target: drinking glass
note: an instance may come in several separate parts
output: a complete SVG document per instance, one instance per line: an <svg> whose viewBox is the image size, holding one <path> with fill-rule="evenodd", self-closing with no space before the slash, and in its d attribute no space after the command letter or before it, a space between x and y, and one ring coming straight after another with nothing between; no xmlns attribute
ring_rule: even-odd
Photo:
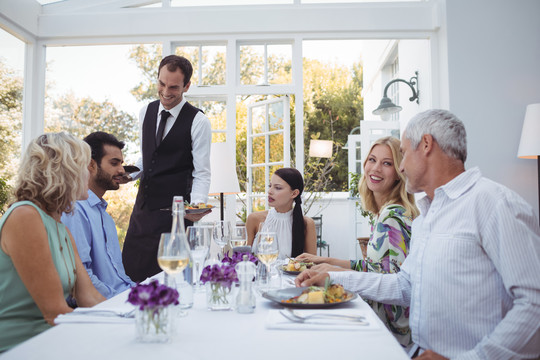
<svg viewBox="0 0 540 360"><path fill-rule="evenodd" d="M216 243L220 248L221 259L223 257L223 250L229 241L231 237L231 230L232 230L230 222L221 220L222 221L216 221L213 228L213 238Z"/></svg>
<svg viewBox="0 0 540 360"><path fill-rule="evenodd" d="M234 250L235 247L242 247L247 245L247 231L245 226L234 226L235 227L232 227L230 243Z"/></svg>
<svg viewBox="0 0 540 360"><path fill-rule="evenodd" d="M275 263L278 257L279 253L279 248L277 238L275 232L269 232L265 231L257 233L257 235L252 248L254 253L258 258L266 267L266 273L267 281L266 290L268 290L270 285L271 266Z"/></svg>
<svg viewBox="0 0 540 360"><path fill-rule="evenodd" d="M213 228L210 226L188 226L187 231L187 238L194 264L194 287L195 291L200 291L204 288L200 281L202 266L209 252L211 237Z"/></svg>
<svg viewBox="0 0 540 360"><path fill-rule="evenodd" d="M160 239L158 250L157 258L159 266L165 273L165 284L172 288L177 289L176 280L175 278L177 274L182 272L188 265L190 260L189 251L185 242L180 237L171 235L171 233L162 233ZM179 315L185 315L185 312L181 311Z"/></svg>

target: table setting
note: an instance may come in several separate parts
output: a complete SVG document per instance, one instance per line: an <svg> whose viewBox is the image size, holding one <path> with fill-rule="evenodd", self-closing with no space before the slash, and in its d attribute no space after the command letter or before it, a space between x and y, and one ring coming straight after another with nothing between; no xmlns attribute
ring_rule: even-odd
<svg viewBox="0 0 540 360"><path fill-rule="evenodd" d="M206 252L209 240L195 241L194 236L214 237L210 228L206 236L192 227L183 245L177 243L172 248L165 236L159 254L164 271L126 291L92 308L77 308L74 312L58 316L54 327L0 355L0 359L67 359L76 354L78 359L116 358L145 359L165 356L185 359L246 358L256 354L259 359L275 359L283 357L328 358L359 356L392 359L408 359L407 355L366 302L354 293L342 290L341 298L330 304L293 304L305 289L294 287L295 276L276 269L282 268L288 260L277 260L278 249L270 243L277 242L273 234L264 234L253 247L253 253L240 251L221 252L220 260L191 257L188 253L190 248ZM182 277L175 276L187 258L191 258L188 267L194 267L193 287L191 307L180 307ZM223 241L223 224L218 224L220 246ZM245 243L238 239L239 249L245 250ZM178 264L172 264L174 255L180 258ZM261 268L266 270L267 276L259 276Z"/></svg>

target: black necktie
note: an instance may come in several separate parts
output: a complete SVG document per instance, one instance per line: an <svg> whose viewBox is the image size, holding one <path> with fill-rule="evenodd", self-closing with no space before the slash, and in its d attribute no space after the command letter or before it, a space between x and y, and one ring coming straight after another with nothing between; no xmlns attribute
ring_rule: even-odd
<svg viewBox="0 0 540 360"><path fill-rule="evenodd" d="M162 140L164 134L164 130L166 125L167 119L171 116L170 112L167 111L162 109L160 122L156 138L156 147L159 146Z"/></svg>

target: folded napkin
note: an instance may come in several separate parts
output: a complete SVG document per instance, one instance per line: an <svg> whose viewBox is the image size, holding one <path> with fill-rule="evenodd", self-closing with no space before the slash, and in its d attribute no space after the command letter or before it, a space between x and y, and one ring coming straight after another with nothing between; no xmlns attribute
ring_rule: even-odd
<svg viewBox="0 0 540 360"><path fill-rule="evenodd" d="M134 320L134 308L130 307L126 308L125 306L121 308L76 308L73 312L59 315L55 320L55 324L70 323L132 323Z"/></svg>
<svg viewBox="0 0 540 360"><path fill-rule="evenodd" d="M295 309L295 313L304 316L317 313L334 314L340 314L356 316L364 316L368 325L357 322L343 319L326 317L319 317L307 319L303 322L293 322L279 312L288 310L270 310L266 320L266 327L269 329L296 330L335 330L362 331L379 329L380 325L374 313L364 311L357 309L352 309L311 309L301 310Z"/></svg>

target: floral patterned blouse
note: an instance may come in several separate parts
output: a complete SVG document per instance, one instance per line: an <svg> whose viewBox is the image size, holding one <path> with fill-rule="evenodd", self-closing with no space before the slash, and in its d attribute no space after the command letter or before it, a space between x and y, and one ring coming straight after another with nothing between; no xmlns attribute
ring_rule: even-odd
<svg viewBox="0 0 540 360"><path fill-rule="evenodd" d="M409 251L412 219L404 215L406 210L402 205L391 204L382 209L379 216L372 221L371 236L367 245L367 251L365 260L351 261L351 268L357 271L384 273L394 273L398 272ZM384 304L372 301L368 301L373 309L401 344L402 346L407 347L412 344L410 329L408 325L409 321L409 308L399 306Z"/></svg>

